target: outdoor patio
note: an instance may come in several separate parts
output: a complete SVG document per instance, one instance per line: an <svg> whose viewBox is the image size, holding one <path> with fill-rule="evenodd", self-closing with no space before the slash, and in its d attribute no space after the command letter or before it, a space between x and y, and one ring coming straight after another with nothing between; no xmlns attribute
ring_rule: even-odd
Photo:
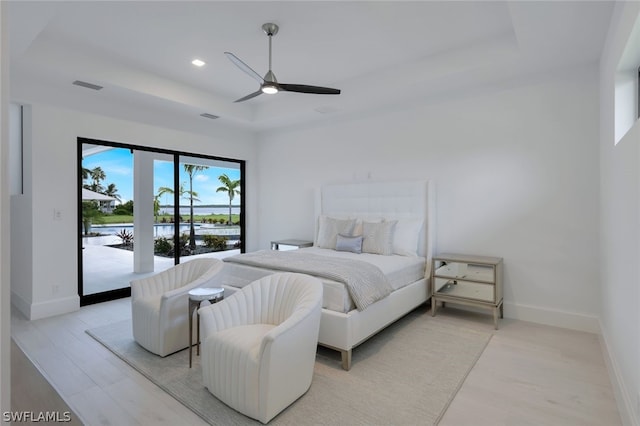
<svg viewBox="0 0 640 426"><path fill-rule="evenodd" d="M129 286L130 281L152 275L171 267L174 263L174 258L154 256L154 272L138 273L133 272L133 252L106 246L110 244L117 244L121 241L117 236L111 236L83 238L83 276L84 294L87 295L112 290ZM230 250L183 257L182 262L197 258L204 257L222 258L240 253L240 249Z"/></svg>

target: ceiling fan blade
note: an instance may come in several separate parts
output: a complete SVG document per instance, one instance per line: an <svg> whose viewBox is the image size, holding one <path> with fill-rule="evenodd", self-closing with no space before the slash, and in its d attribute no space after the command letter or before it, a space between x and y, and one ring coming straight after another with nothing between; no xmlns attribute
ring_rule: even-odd
<svg viewBox="0 0 640 426"><path fill-rule="evenodd" d="M235 101L234 102L236 103L245 101L253 98L264 93L260 90L257 91L252 93L246 96Z"/></svg>
<svg viewBox="0 0 640 426"><path fill-rule="evenodd" d="M314 86L295 84L290 84L278 83L281 90L285 91L303 93L316 94L337 95L341 93L340 89L327 88L327 87Z"/></svg>
<svg viewBox="0 0 640 426"><path fill-rule="evenodd" d="M257 80L260 84L264 84L264 79L255 71L241 60L233 54L229 52L224 52L225 55L240 69L253 78Z"/></svg>

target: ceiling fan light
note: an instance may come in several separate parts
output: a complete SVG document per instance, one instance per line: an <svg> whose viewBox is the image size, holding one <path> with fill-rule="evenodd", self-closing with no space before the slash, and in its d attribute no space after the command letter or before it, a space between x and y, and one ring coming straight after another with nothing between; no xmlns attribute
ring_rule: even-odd
<svg viewBox="0 0 640 426"><path fill-rule="evenodd" d="M278 89L277 86L270 84L265 84L261 87L261 91L266 94L274 94L278 93Z"/></svg>

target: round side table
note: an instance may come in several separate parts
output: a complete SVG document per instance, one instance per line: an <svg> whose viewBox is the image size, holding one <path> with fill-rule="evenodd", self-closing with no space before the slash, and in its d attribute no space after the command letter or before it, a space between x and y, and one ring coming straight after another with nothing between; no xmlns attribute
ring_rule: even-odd
<svg viewBox="0 0 640 426"><path fill-rule="evenodd" d="M189 367L192 368L192 350L193 344L192 340L193 334L193 314L196 309L198 309L203 301L207 301L212 304L220 301L224 299L224 288L196 288L188 291L189 297ZM200 331L199 314L196 313L197 327L197 339L196 343L197 349L197 355L199 355L200 335Z"/></svg>

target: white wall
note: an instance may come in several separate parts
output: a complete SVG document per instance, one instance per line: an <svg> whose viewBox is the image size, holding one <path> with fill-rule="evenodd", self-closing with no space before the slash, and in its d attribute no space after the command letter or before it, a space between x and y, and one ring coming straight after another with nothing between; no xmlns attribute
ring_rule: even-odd
<svg viewBox="0 0 640 426"><path fill-rule="evenodd" d="M8 164L8 153L9 117L8 113L9 103L8 89L9 85L8 68L8 38L6 2L0 2L0 414L9 411L11 407L10 398L11 389L10 382L11 377L10 358L10 251L9 219L10 211L9 205ZM8 423L0 419L1 424Z"/></svg>
<svg viewBox="0 0 640 426"><path fill-rule="evenodd" d="M638 425L640 417L640 253L639 245L640 237L640 148L640 125L637 121L616 146L616 125L615 94L616 70L627 41L640 14L640 2L624 2L616 5L612 19L610 30L600 63L600 170L601 216L600 227L601 297L602 311L601 316L603 340L606 344L606 354L612 371L619 408L625 424ZM630 107L635 113L635 105L631 102Z"/></svg>
<svg viewBox="0 0 640 426"><path fill-rule="evenodd" d="M593 331L597 330L599 288L598 277L598 117L597 69L595 65L536 77L520 82L510 82L453 99L418 102L412 106L353 120L337 119L311 129L272 133L261 137L259 173L260 245L265 249L274 238L314 238L313 193L320 185L330 182L370 179L431 179L435 180L437 199L437 251L471 253L504 257L505 316Z"/></svg>
<svg viewBox="0 0 640 426"><path fill-rule="evenodd" d="M78 221L77 214L77 137L83 137L246 160L247 198L247 237L249 242L255 241L257 211L254 203L256 182L255 159L255 141L252 133L237 131L235 136L225 129L223 138L214 134L206 136L161 128L143 124L43 105L35 104L31 106L29 129L25 130L25 183L24 195L14 197L14 224L25 233L17 237L31 240L24 245L31 250L31 255L14 260L14 277L20 277L13 282L12 302L31 320L78 309L77 244ZM53 220L53 209L61 211L61 220Z"/></svg>

